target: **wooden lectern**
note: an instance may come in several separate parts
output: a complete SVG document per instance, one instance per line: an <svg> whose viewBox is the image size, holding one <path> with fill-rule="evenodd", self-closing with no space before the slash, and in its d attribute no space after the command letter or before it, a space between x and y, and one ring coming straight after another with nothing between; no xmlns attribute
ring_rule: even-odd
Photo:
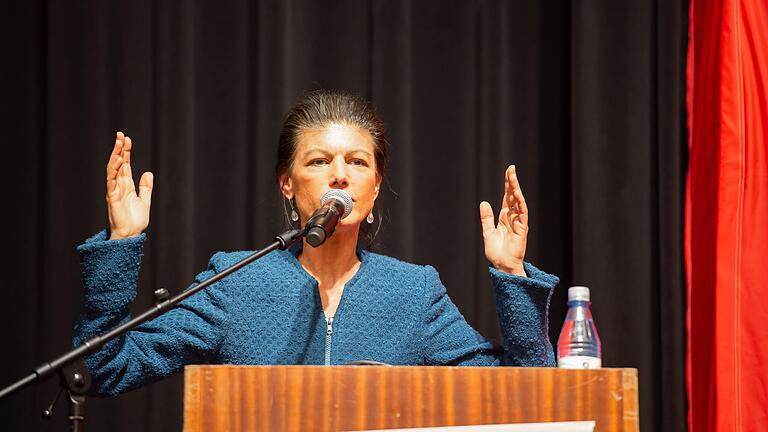
<svg viewBox="0 0 768 432"><path fill-rule="evenodd" d="M639 431L637 384L637 369L566 370L553 368L468 367L308 366L194 366L185 368L184 432L281 430L312 431L359 430L394 428L588 420L596 421L596 431Z"/></svg>

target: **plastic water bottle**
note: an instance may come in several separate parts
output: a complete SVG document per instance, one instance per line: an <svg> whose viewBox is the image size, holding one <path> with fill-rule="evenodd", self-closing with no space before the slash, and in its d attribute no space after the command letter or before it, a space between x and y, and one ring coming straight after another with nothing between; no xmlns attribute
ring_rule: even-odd
<svg viewBox="0 0 768 432"><path fill-rule="evenodd" d="M601 342L596 329L589 306L591 304L589 288L584 286L573 286L568 289L568 304L569 308L558 341L558 367L576 369L589 369L601 367Z"/></svg>

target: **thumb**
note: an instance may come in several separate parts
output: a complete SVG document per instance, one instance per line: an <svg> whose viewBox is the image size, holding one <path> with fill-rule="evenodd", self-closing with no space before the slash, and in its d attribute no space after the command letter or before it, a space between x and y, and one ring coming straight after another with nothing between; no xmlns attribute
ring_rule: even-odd
<svg viewBox="0 0 768 432"><path fill-rule="evenodd" d="M491 205L486 201L480 202L479 212L480 210L480 220L483 233L484 234L490 230L495 229L495 224L493 211Z"/></svg>
<svg viewBox="0 0 768 432"><path fill-rule="evenodd" d="M151 203L151 198L153 187L153 172L146 172L140 177L139 188L139 197L145 204L150 205Z"/></svg>

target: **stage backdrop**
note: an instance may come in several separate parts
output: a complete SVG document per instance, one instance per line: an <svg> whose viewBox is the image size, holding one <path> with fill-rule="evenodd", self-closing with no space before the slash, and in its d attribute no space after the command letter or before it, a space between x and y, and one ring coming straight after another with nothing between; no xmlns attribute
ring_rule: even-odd
<svg viewBox="0 0 768 432"><path fill-rule="evenodd" d="M499 205L504 167L515 162L532 213L528 260L563 279L552 300L550 334L555 342L564 316L567 286L580 283L592 287L594 314L603 343L604 366L640 368L641 428L652 432L685 429L683 236L682 221L685 162L684 75L686 6L684 0L561 2L457 1L237 1L219 2L111 1L45 2L37 0L4 5L2 129L6 227L2 321L4 353L0 362L0 386L27 374L32 366L68 349L82 294L75 246L106 225L104 167L117 129L134 139L134 174L150 169L156 174L152 214L135 311L149 306L154 288L183 289L216 250L250 249L268 242L284 222L274 175L276 140L283 113L305 89L343 88L373 100L389 127L392 166L378 204L388 216L374 249L402 259L437 266L450 295L470 322L489 339L499 335L483 252L477 206L482 199ZM162 431L180 428L182 380L180 376L113 399L90 399L87 410L89 430ZM53 424L43 424L37 414L55 393L54 381L0 400L4 430L50 430L64 426L65 403Z"/></svg>

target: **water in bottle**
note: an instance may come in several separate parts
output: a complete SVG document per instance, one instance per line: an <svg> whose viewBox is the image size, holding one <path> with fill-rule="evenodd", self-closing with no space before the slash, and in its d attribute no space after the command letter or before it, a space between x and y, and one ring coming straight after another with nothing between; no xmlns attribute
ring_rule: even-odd
<svg viewBox="0 0 768 432"><path fill-rule="evenodd" d="M565 368L591 369L601 367L601 343L592 316L589 305L591 304L589 288L584 286L573 286L568 289L568 303L569 309L558 340L558 367Z"/></svg>

